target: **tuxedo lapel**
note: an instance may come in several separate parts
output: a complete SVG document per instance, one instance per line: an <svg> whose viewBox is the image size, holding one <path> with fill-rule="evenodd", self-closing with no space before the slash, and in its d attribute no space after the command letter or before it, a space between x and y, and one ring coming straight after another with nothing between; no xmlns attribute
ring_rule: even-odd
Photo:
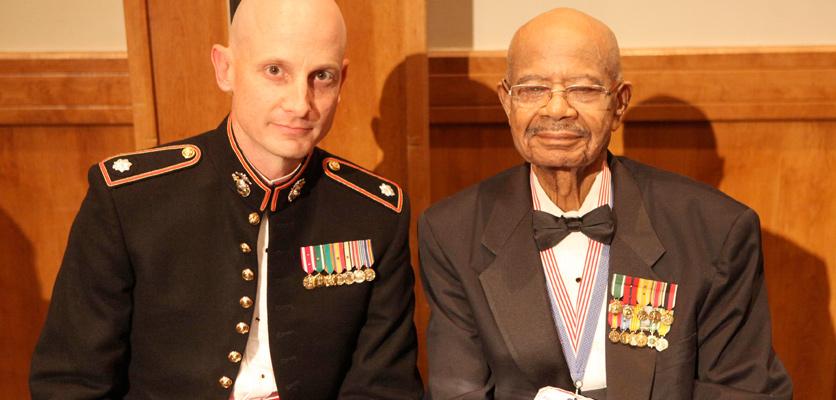
<svg viewBox="0 0 836 400"><path fill-rule="evenodd" d="M620 274L650 279L659 280L652 267L665 252L651 224L637 183L629 172L619 160L610 156L610 166L613 178L613 209L616 222L616 231L610 250L609 277L609 287L611 287L613 274ZM649 348L639 348L606 342L607 399L620 399L643 400L649 398L653 381L657 351Z"/></svg>
<svg viewBox="0 0 836 400"><path fill-rule="evenodd" d="M495 257L480 273L479 279L497 325L509 350L520 369L528 375L534 385L550 385L571 386L571 381L559 341L551 311L544 274L533 234L532 221L532 203L529 182L529 167L522 166L507 176L505 184L499 185L492 211L485 228L482 243Z"/></svg>

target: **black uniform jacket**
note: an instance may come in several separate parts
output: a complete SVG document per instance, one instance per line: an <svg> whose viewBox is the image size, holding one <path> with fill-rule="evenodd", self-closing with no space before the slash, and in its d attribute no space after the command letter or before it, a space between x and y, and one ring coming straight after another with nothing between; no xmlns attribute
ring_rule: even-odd
<svg viewBox="0 0 836 400"><path fill-rule="evenodd" d="M679 284L673 323L666 337L670 345L664 352L608 342L605 347L607 387L604 397L611 400L742 399L790 399L793 386L771 346L770 320L763 277L759 221L754 211L705 185L619 157L610 157L616 230L610 249L609 285L614 273ZM428 209L419 222L422 274L432 313L428 329L429 391L433 399L465 398L530 399L544 386L574 388L551 313L545 277L533 235L528 165L520 166L498 175Z"/></svg>
<svg viewBox="0 0 836 400"><path fill-rule="evenodd" d="M413 322L413 279L408 246L409 207L400 187L316 148L290 180L274 188L264 183L242 157L226 122L214 130L166 147L112 157L89 170L89 190L71 230L68 247L55 285L47 320L32 360L30 387L34 399L228 399L240 366L240 354L244 354L258 281L256 247L260 218L270 218L268 293L270 350L279 394L283 400L351 398L412 399L422 396L422 386L416 368L416 337ZM300 247L366 239L371 240L376 278L369 282L305 289Z"/></svg>

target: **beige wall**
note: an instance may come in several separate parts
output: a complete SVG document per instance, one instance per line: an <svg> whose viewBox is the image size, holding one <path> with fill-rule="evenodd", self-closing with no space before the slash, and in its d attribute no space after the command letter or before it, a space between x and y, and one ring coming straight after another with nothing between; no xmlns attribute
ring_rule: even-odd
<svg viewBox="0 0 836 400"><path fill-rule="evenodd" d="M622 48L814 45L836 45L836 3L832 0L765 1L761 0L680 0L676 1L662 0L621 1L605 0L427 0L428 46L432 49L450 49L499 50L505 48L514 30L525 21L543 11L558 6L574 7L589 13L610 25L618 35ZM126 51L122 2L118 0L3 0L0 15L0 51Z"/></svg>
<svg viewBox="0 0 836 400"><path fill-rule="evenodd" d="M126 44L122 0L0 0L0 52L42 52L87 51L126 51Z"/></svg>
<svg viewBox="0 0 836 400"><path fill-rule="evenodd" d="M675 0L642 0L634 1L610 0L429 0L428 5L428 44L431 50L459 48L479 50L500 50L505 49L515 29L530 18L546 10L560 6L573 7L593 15L608 24L618 36L621 47L628 48L758 46L836 45L836 0Z"/></svg>

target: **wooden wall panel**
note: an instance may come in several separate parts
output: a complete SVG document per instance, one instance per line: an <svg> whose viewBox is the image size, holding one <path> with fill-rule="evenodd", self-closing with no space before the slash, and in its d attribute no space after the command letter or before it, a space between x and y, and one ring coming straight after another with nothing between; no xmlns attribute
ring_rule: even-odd
<svg viewBox="0 0 836 400"><path fill-rule="evenodd" d="M126 124L131 123L130 92L125 90L128 80L125 53L87 53L83 55L58 53L35 56L23 53L1 53L0 58L0 87L2 91L0 98L0 124L30 125L35 124L85 124L89 123Z"/></svg>
<svg viewBox="0 0 836 400"><path fill-rule="evenodd" d="M146 0L123 0L123 7L125 18L125 26L130 76L135 149L143 149L153 147L159 143L157 132L157 114L154 87L153 60L151 55L150 32L148 17L148 5Z"/></svg>
<svg viewBox="0 0 836 400"><path fill-rule="evenodd" d="M831 47L777 49L710 49L669 51L653 50L623 50L623 67L625 78L635 84L633 104L642 104L634 109L631 118L635 120L689 120L695 117L676 103L671 104L658 100L659 96L672 94L696 107L711 120L768 120L797 119L812 120L832 118L836 112L836 50ZM495 87L505 74L504 52L438 52L430 56L430 118L433 123L505 122L505 117L496 99ZM657 98L652 102L645 101L651 98Z"/></svg>
<svg viewBox="0 0 836 400"><path fill-rule="evenodd" d="M127 62L124 54L83 54L0 54L0 86L3 94L0 98L0 239L0 328L0 386L3 398L18 399L28 398L29 357L39 334L56 274L62 258L70 226L87 188L87 169L93 164L113 153L132 150L133 141Z"/></svg>
<svg viewBox="0 0 836 400"><path fill-rule="evenodd" d="M216 127L229 111L230 97L217 87L210 58L211 47L215 44L227 44L229 16L227 0L195 1L146 0L154 92L159 144L181 139ZM129 46L129 53L134 49Z"/></svg>
<svg viewBox="0 0 836 400"><path fill-rule="evenodd" d="M611 151L688 176L716 187L754 208L761 216L768 292L773 319L774 346L794 380L798 399L834 398L836 389L836 249L829 239L836 234L836 191L830 183L836 176L830 167L836 163L836 48L800 48L796 49L722 49L662 51L625 51L624 64L626 78L634 83L634 100L628 112L626 125L613 136ZM430 55L431 180L432 200L437 200L520 161L513 144L493 87L504 73L504 59L501 53L441 53Z"/></svg>

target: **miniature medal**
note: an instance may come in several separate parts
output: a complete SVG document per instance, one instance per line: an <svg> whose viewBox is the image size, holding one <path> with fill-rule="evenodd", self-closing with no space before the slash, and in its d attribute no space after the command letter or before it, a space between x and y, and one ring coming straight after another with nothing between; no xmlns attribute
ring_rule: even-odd
<svg viewBox="0 0 836 400"><path fill-rule="evenodd" d="M608 339L613 343L620 343L620 332L618 331L621 321L621 313L623 309L623 304L621 300L624 294L624 275L618 274L614 274L612 279L611 292L612 299L608 306L608 322L611 329L608 335Z"/></svg>
<svg viewBox="0 0 836 400"><path fill-rule="evenodd" d="M316 288L316 278L312 275L316 269L315 268L315 258L312 246L307 246L300 248L300 255L302 263L302 268L306 275L303 279L303 288L310 290Z"/></svg>
<svg viewBox="0 0 836 400"><path fill-rule="evenodd" d="M663 351L667 349L669 344L667 339L665 337L670 330L673 322L673 309L675 305L676 296L678 285L673 283L669 283L666 288L660 304L659 310L661 314L658 330L660 337L657 339L655 347L657 351Z"/></svg>

